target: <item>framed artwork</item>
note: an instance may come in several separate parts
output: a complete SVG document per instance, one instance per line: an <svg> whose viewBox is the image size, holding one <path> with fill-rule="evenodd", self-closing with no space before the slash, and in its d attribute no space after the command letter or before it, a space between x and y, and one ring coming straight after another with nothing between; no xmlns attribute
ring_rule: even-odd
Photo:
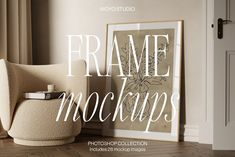
<svg viewBox="0 0 235 157"><path fill-rule="evenodd" d="M103 135L122 137L149 139L173 141L179 141L179 125L180 97L181 65L182 33L182 21L169 21L165 22L152 22L138 23L116 24L107 24L107 46L106 69L108 77L106 87L107 92L114 92L114 99L109 101L105 106L105 115L113 114L115 118L109 118L105 124L104 123Z"/></svg>

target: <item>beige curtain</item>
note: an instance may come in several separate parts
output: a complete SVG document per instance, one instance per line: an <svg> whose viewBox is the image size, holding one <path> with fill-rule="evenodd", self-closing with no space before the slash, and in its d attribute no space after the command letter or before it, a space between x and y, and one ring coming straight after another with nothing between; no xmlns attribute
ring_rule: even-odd
<svg viewBox="0 0 235 157"><path fill-rule="evenodd" d="M31 0L0 0L0 59L5 59L9 61L14 63L27 64L32 64L32 48L31 25ZM6 133L3 129L0 120L0 138L6 137Z"/></svg>
<svg viewBox="0 0 235 157"><path fill-rule="evenodd" d="M31 26L31 0L0 0L0 58L2 58L6 59L11 62L23 64L32 64L32 47Z"/></svg>

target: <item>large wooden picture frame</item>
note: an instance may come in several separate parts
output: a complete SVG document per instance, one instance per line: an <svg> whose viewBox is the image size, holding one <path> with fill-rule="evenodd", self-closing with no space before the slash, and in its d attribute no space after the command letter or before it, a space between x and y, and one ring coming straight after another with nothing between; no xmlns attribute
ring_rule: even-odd
<svg viewBox="0 0 235 157"><path fill-rule="evenodd" d="M137 121L125 120L124 122L120 121L120 116L119 115L115 121L109 120L104 124L103 135L122 137L134 138L151 139L173 141L179 141L179 127L180 93L181 69L182 25L182 21L169 21L167 22L152 22L138 23L116 24L108 24L107 29L107 64L106 71L111 74L111 76L106 85L107 92L113 92L116 98L120 95L123 81L123 77L118 76L120 73L118 66L110 66L110 64L118 64L118 52L120 56L124 75L133 74L131 77L127 77L124 93L133 92L140 92L139 104L143 104L145 102L146 104L143 114L147 119L142 121L143 122ZM151 125L146 132L147 121L148 117L151 117L151 110L154 99L149 99L145 101L144 97L148 92L152 96L156 92L161 93L165 92L167 96L166 104L164 108L164 98L159 99L159 105L156 106L156 110L153 114L155 120L162 113L160 118L155 122L151 122ZM134 99L129 97L123 103L123 115L126 115L130 117L134 108L133 104L135 103ZM112 113L113 115L117 102L117 100L110 101L105 107L105 114ZM134 51L135 48L137 58L139 65L139 71L137 71L135 59L128 60L133 55L130 55L130 51ZM130 45L130 34L133 38L133 45ZM136 111L141 111L141 105L137 105ZM118 50L116 49L115 40L118 42ZM145 75L147 70L149 71L149 76ZM156 73L155 67L159 67ZM150 57L147 62L146 57ZM136 117L139 118L137 113Z"/></svg>

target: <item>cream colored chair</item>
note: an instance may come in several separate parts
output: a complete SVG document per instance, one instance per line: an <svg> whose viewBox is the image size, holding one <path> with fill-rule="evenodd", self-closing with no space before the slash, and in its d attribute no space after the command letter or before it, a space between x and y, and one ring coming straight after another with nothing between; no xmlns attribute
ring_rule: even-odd
<svg viewBox="0 0 235 157"><path fill-rule="evenodd" d="M82 122L81 118L74 122L72 120L76 105L74 105L66 122L63 120L67 110L66 106L63 111L59 121L56 123L56 118L60 105L61 99L43 100L26 100L22 97L24 92L47 90L47 84L56 84L56 90L61 90L76 94L82 92L83 98L80 107L80 115L84 110L84 106L87 95L87 78L85 77L86 65L84 61L80 60L72 62L72 74L75 76L69 77L67 75L67 64L42 65L38 66L28 65L22 65L10 63L2 59L0 61L0 118L4 129L7 130L9 135L14 138L14 143L25 145L37 146L60 145L73 142L81 130Z"/></svg>

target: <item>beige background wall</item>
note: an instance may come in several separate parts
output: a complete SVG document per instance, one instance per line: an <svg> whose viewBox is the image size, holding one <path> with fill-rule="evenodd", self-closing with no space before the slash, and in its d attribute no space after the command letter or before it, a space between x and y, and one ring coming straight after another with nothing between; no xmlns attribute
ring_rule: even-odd
<svg viewBox="0 0 235 157"><path fill-rule="evenodd" d="M105 52L106 24L113 23L154 21L175 20L184 20L184 53L185 61L184 65L185 71L185 105L182 110L183 114L182 115L182 123L192 131L193 136L198 136L199 132L198 128L203 120L204 114L203 116L206 100L205 96L206 72L206 55L205 36L206 31L205 22L205 9L204 0L68 0L33 0L32 4L33 14L33 41L34 63L39 64L66 62L67 60L67 51L68 47L66 35L73 34L96 34L101 40L101 49L97 54L101 71L104 71L105 67ZM127 13L123 12L101 12L99 8L105 6L131 6L135 7L135 12L131 12ZM97 90L102 93L103 86L102 85L103 79L92 78L91 87L95 80L96 86L91 90ZM90 69L94 71L94 65ZM97 87L97 81L101 82Z"/></svg>

